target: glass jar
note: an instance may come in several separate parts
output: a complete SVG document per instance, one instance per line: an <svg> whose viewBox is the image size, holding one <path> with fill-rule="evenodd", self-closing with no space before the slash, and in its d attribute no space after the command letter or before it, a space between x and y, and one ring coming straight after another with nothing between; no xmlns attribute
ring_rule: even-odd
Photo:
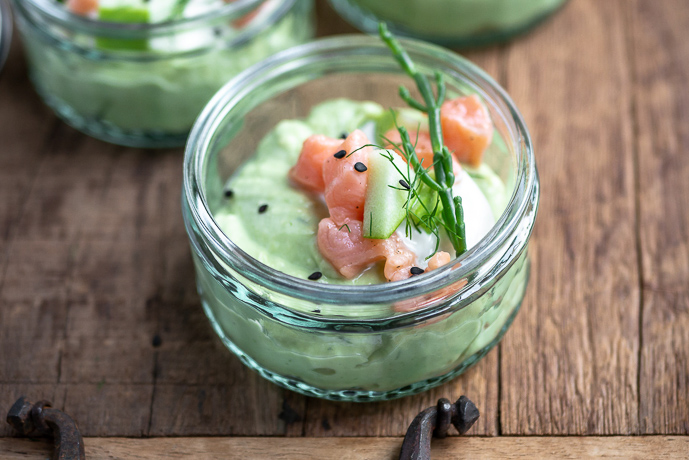
<svg viewBox="0 0 689 460"><path fill-rule="evenodd" d="M567 0L397 0L393 2L386 0L329 0L332 7L348 22L359 29L372 33L377 32L377 24L379 20L385 21L393 32L398 35L418 38L452 47L470 47L505 41L516 35L527 32L560 8Z"/></svg>
<svg viewBox="0 0 689 460"><path fill-rule="evenodd" d="M6 0L0 0L0 69L1 71L8 55L12 36L12 18L9 5Z"/></svg>
<svg viewBox="0 0 689 460"><path fill-rule="evenodd" d="M37 91L51 108L70 125L94 137L118 144L137 147L170 147L183 145L196 117L215 92L232 77L251 65L281 50L306 41L313 36L312 0L238 0L213 11L173 21L153 24L104 22L75 15L55 0L14 0L18 25L29 62L30 74ZM239 24L267 3L271 5L246 26L227 27L228 23Z"/></svg>
<svg viewBox="0 0 689 460"><path fill-rule="evenodd" d="M375 101L388 108L402 105L397 92L400 83L411 88L413 81L404 75L382 42L367 36L337 36L286 50L240 74L219 91L197 119L186 147L182 207L196 270L198 291L204 309L219 337L245 364L273 382L303 394L334 400L372 401L390 399L421 392L457 376L478 361L499 341L516 315L524 295L529 273L527 246L536 216L539 186L530 137L520 114L504 91L486 73L453 52L417 41L402 41L418 68L431 76L436 69L445 77L449 95L478 94L488 107L495 126L495 137L484 158L506 187L504 208L495 226L477 245L449 264L422 276L398 282L363 286L325 284L289 276L255 260L232 241L232 235L224 234L213 217L223 204L223 185L255 151L260 140L281 120L305 117L315 104L334 98Z"/></svg>

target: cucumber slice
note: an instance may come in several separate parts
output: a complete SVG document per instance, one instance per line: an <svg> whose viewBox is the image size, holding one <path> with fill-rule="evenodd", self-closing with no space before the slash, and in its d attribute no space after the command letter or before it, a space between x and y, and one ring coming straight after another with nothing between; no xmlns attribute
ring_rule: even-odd
<svg viewBox="0 0 689 460"><path fill-rule="evenodd" d="M109 7L105 7L101 6L98 11L100 20L107 22L130 23L148 23L150 20L150 11L145 7L126 5L127 6ZM117 50L130 50L139 51L148 49L148 40L144 39L124 39L105 37L100 37L96 39L97 46L102 49Z"/></svg>
<svg viewBox="0 0 689 460"><path fill-rule="evenodd" d="M370 154L368 168L369 172L363 223L364 237L374 239L387 239L395 232L406 216L405 204L409 193L405 190L401 190L400 180L404 178L400 171L406 176L408 167L405 161L398 155L388 150L375 150ZM414 173L410 170L410 180L414 181ZM389 159L392 154L392 161Z"/></svg>

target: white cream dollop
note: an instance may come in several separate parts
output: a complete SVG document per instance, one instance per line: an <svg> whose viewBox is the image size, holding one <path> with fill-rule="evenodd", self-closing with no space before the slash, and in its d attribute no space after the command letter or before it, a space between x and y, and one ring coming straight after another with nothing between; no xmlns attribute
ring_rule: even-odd
<svg viewBox="0 0 689 460"><path fill-rule="evenodd" d="M467 250L476 245L490 230L496 222L489 203L482 191L466 171L462 170L457 176L453 188L453 194L462 198L467 246ZM427 268L426 258L434 252L436 244L436 237L432 234L427 233L422 230L418 231L411 227L411 238L405 235L405 222L395 231L398 236L408 248L417 255L417 266ZM445 247L441 244L440 250L447 250L452 248Z"/></svg>

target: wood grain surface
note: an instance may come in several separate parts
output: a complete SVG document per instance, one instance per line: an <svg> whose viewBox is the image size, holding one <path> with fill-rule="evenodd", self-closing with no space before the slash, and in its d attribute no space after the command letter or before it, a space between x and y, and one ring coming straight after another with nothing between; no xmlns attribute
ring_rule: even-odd
<svg viewBox="0 0 689 460"><path fill-rule="evenodd" d="M629 22L628 41L632 50L634 108L633 119L636 135L635 147L638 181L637 207L641 277L640 369L639 373L640 429L641 433L689 433L689 92L680 88L689 78L689 12L686 1L663 1L655 6L640 0L627 5Z"/></svg>
<svg viewBox="0 0 689 460"><path fill-rule="evenodd" d="M525 306L503 343L501 375L511 377L501 382L502 434L629 434L638 432L638 393L639 279L635 229L632 124L630 118L631 91L621 1L589 2L576 1L545 27L507 50L507 89L532 127L542 189L539 213L531 248L534 268Z"/></svg>
<svg viewBox="0 0 689 460"><path fill-rule="evenodd" d="M327 460L349 460L360 459L393 460L399 457L401 438L266 438L245 437L224 438L163 438L141 439L119 438L85 438L86 455L89 460L153 460L193 458L199 460L222 460L230 458L244 458L260 460L285 460L297 458ZM465 438L455 437L432 441L432 458L454 459L479 458L489 460L499 460L507 458L524 459L576 459L599 458L626 460L667 459L683 458L689 450L689 437L503 437L499 438L469 437ZM0 439L0 452L5 452L4 460L44 460L50 453L50 443L42 441Z"/></svg>
<svg viewBox="0 0 689 460"><path fill-rule="evenodd" d="M505 86L519 106L533 135L542 186L541 206L531 247L533 270L525 304L503 342L465 375L423 395L377 404L334 403L301 396L274 386L243 366L217 339L199 305L188 243L179 210L182 150L148 151L114 146L84 136L58 120L33 92L17 35L0 80L0 353L0 415L21 395L48 400L74 416L85 436L261 436L322 437L401 436L415 414L441 397L455 398L464 393L477 402L483 415L470 436L689 434L689 91L689 4L684 0L573 0L557 15L531 34L507 44L465 53ZM686 438L540 438L506 437L492 440L476 437L437 444L448 452L528 455L529 449L560 455L629 452L642 458L687 451ZM214 459L224 450L279 446L272 457L310 443L337 459L336 454L367 448L385 458L398 448L399 439L329 441L249 438L244 440L188 440ZM93 458L135 458L131 446L143 446L138 458L162 458L155 453L181 444L176 440L92 440L88 445ZM320 36L353 32L322 0L317 0ZM0 450L12 448L16 459L23 448L33 456L42 445L0 439ZM0 437L12 435L8 426L0 425Z"/></svg>

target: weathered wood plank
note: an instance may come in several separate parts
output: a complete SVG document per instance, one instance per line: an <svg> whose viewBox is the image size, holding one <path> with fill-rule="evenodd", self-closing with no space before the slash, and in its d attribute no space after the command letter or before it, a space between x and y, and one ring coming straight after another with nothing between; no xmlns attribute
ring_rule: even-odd
<svg viewBox="0 0 689 460"><path fill-rule="evenodd" d="M104 436L114 432L120 436L135 437L146 435L150 424L151 402L153 387L149 385L121 384L115 383L109 384L100 383L96 384L77 384L61 385L65 394L64 401L60 407L77 421L83 436Z"/></svg>
<svg viewBox="0 0 689 460"><path fill-rule="evenodd" d="M230 434L239 436L256 435L282 435L287 433L283 402L287 396L287 391L272 384L248 369L238 367L243 365L237 361L236 365L238 371L236 377L223 385L170 385L158 383L153 403L150 436L193 436ZM288 404L287 411L293 411L301 417L301 407ZM298 424L300 420L288 420ZM301 435L301 424L298 429Z"/></svg>
<svg viewBox="0 0 689 460"><path fill-rule="evenodd" d="M68 291L65 281L69 275L74 262L74 245L68 242L15 242L11 244L0 297L0 350L2 354L0 361L0 383L50 383L57 382L59 374L60 358L64 342L64 333L67 315Z"/></svg>
<svg viewBox="0 0 689 460"><path fill-rule="evenodd" d="M8 238L21 214L28 193L34 183L44 155L44 149L51 144L53 138L61 125L48 108L44 106L32 88L26 76L26 64L19 45L16 39L13 44L9 58L0 74L0 198L0 249L2 241Z"/></svg>
<svg viewBox="0 0 689 460"><path fill-rule="evenodd" d="M158 209L160 183L178 181L162 168L166 156L112 146L86 137L61 124L50 143L33 149L43 154L41 165L24 197L24 210L18 214L9 240L10 256L2 299L9 303L18 295L24 296L43 322L60 313L60 324L42 325L30 315L31 308L19 308L15 319L33 327L22 327L3 321L3 328L12 344L23 348L10 363L18 369L33 372L30 383L56 382L64 395L53 403L67 411L82 423L84 434L101 435L115 432L127 436L140 436L148 431L153 390L154 356L151 340L157 327L157 316L146 311L146 299L159 291L161 267L160 249L161 221ZM5 379L10 394L23 394L26 380L15 372ZM35 352L49 353L50 361L33 359ZM0 314L9 314L14 310L3 307ZM179 150L174 161L181 161Z"/></svg>
<svg viewBox="0 0 689 460"><path fill-rule="evenodd" d="M273 460L298 458L351 460L358 459L394 459L398 457L402 438L254 438L155 438L151 439L85 438L86 456L91 460L146 460L192 458L200 460L217 460L231 458L244 458ZM689 437L505 437L491 438L469 437L452 437L441 440L434 440L432 450L433 458L456 459L472 458L493 459L539 458L558 459L602 458L611 459L667 459L684 457L689 450ZM6 460L44 460L50 453L51 444L47 441L0 438L0 448Z"/></svg>
<svg viewBox="0 0 689 460"><path fill-rule="evenodd" d="M525 305L501 346L501 417L502 434L625 434L638 432L638 392L637 383L639 294L635 230L632 133L630 117L630 85L621 1L582 0L570 2L563 12L523 41L512 43L508 49L507 88L521 110L533 134L542 187L540 209L532 246L533 268Z"/></svg>
<svg viewBox="0 0 689 460"><path fill-rule="evenodd" d="M689 95L686 88L689 77L689 13L686 2L669 0L661 2L628 1L630 26L628 33L634 67L635 120L636 124L638 165L638 224L641 250L643 289L640 378L640 429L642 433L689 433L689 142Z"/></svg>
<svg viewBox="0 0 689 460"><path fill-rule="evenodd" d="M74 273L71 280L69 298L69 311L65 333L65 347L61 365L60 382L77 384L82 383L153 383L155 348L152 341L157 329L157 310L148 308L147 299L158 293L161 262L158 239L143 238L134 240L83 241L77 251Z"/></svg>
<svg viewBox="0 0 689 460"><path fill-rule="evenodd" d="M87 137L66 126L63 131L55 138L31 192L27 197L27 211L19 221L18 236L24 239L100 239L123 240L145 237L157 237L160 233L161 201L176 201L174 196L160 196L163 185L179 179L170 175L170 168L164 166L171 161L181 163L181 151L157 152L129 149L107 144Z"/></svg>
<svg viewBox="0 0 689 460"><path fill-rule="evenodd" d="M55 397L54 382L59 374L60 353L67 312L66 290L59 275L71 262L70 245L62 244L54 246L40 242L14 244L13 238L17 233L17 223L25 211L28 194L35 185L45 154L44 149L50 146L60 126L49 110L43 106L26 77L26 66L19 47L15 42L8 61L0 75L0 354L0 405L3 409L12 403L19 386L7 382L21 382L22 392L30 393L34 390L45 397ZM3 425L0 429L0 436L8 430ZM26 385L33 382L40 385Z"/></svg>
<svg viewBox="0 0 689 460"><path fill-rule="evenodd" d="M65 411L75 420L84 436L103 436L114 432L121 436L141 436L147 433L150 417L152 390L152 385L113 384L60 384L52 383L42 384L18 383L0 384L0 416L3 421L0 425L0 436L7 436L13 433L10 426L3 422L12 404L21 396L25 396L32 402L48 399L55 407Z"/></svg>

